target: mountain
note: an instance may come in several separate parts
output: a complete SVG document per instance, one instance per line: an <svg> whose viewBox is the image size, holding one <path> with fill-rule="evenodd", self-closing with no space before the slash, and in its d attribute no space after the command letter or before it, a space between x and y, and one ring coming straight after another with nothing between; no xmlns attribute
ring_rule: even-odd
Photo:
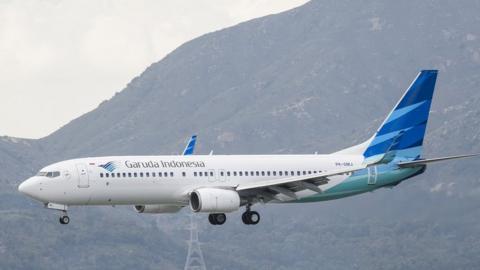
<svg viewBox="0 0 480 270"><path fill-rule="evenodd" d="M480 152L480 72L480 34L478 30L480 2L434 1L349 1L317 0L286 12L257 19L199 37L182 45L163 59L151 65L111 99L100 104L98 108L74 120L51 135L39 140L0 138L2 212L0 238L0 268L73 269L98 268L181 269L186 255L186 214L158 216L138 215L126 207L75 208L71 210L72 223L67 227L57 224L54 212L40 209L39 205L16 193L16 185L46 164L73 157L126 154L177 154L183 149L185 138L194 133L199 134L198 153L254 154L259 153L329 153L369 138L421 68L440 70L426 141L425 153L427 157L463 153ZM475 170L478 158L430 166L424 175L405 182L392 190L386 189L342 200L307 205L255 206L262 214L262 222L255 227L241 225L239 213L232 214L224 227L208 227L205 215L199 220L202 230L200 235L208 268L224 269L319 269L475 269L479 264L480 178Z"/></svg>

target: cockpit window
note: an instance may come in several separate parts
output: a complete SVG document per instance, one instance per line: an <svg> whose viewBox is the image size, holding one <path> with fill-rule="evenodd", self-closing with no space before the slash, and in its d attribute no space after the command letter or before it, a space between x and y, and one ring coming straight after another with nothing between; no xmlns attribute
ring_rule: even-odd
<svg viewBox="0 0 480 270"><path fill-rule="evenodd" d="M58 171L53 171L49 172L39 171L41 172L37 173L37 176L45 176L50 178L54 178L60 176L60 172Z"/></svg>

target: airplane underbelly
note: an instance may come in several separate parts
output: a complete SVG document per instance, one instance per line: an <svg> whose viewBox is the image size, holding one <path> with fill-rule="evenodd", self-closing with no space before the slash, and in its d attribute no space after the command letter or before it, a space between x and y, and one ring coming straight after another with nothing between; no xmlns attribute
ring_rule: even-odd
<svg viewBox="0 0 480 270"><path fill-rule="evenodd" d="M179 200L175 196L175 190L172 186L151 182L135 183L121 182L111 183L106 183L103 187L95 189L92 193L89 204L118 205L122 204L124 205L147 204L161 204L174 202Z"/></svg>

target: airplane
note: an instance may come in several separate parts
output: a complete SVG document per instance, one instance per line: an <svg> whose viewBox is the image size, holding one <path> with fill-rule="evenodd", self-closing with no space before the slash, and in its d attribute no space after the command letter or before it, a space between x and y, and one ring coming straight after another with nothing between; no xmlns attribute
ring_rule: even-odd
<svg viewBox="0 0 480 270"><path fill-rule="evenodd" d="M261 214L252 210L252 206L259 203L298 203L317 202L342 198L367 192L384 187L393 187L405 180L421 174L425 171L427 164L439 161L476 156L477 154L426 159L422 157L422 148L438 70L422 70L371 138L360 144L330 154L300 155L191 155L196 137L191 140L183 155L173 156L115 156L82 158L63 161L45 167L34 176L21 183L18 188L19 192L43 203L46 208L63 212L59 219L61 224L68 224L70 220L67 211L70 206L93 205L132 205L138 213L175 213L188 206L195 213L208 213L208 220L213 225L223 225L226 221L226 214L246 207L241 219L245 225L259 224Z"/></svg>

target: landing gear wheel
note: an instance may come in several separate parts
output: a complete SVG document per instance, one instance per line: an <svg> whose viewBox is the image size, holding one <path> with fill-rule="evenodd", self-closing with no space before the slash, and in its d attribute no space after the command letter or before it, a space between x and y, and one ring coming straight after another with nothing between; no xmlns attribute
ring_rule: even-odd
<svg viewBox="0 0 480 270"><path fill-rule="evenodd" d="M209 214L208 219L210 223L210 224L215 225L217 225L214 217L214 214Z"/></svg>
<svg viewBox="0 0 480 270"><path fill-rule="evenodd" d="M223 225L226 221L226 215L222 213L220 214L216 214L215 216L216 224L219 225Z"/></svg>
<svg viewBox="0 0 480 270"><path fill-rule="evenodd" d="M66 216L61 216L59 219L60 223L65 225L69 223L70 219L69 217L65 215Z"/></svg>
<svg viewBox="0 0 480 270"><path fill-rule="evenodd" d="M259 213L255 211L251 211L250 214L250 216L249 221L251 225L255 225L259 223L260 219L260 217Z"/></svg>
<svg viewBox="0 0 480 270"><path fill-rule="evenodd" d="M226 221L226 215L222 213L218 214L210 214L208 218L210 223L210 224L215 225L221 225L225 223Z"/></svg>
<svg viewBox="0 0 480 270"><path fill-rule="evenodd" d="M258 212L254 211L247 211L242 214L242 220L244 224L249 225L254 225L258 224L260 220L260 216Z"/></svg>

